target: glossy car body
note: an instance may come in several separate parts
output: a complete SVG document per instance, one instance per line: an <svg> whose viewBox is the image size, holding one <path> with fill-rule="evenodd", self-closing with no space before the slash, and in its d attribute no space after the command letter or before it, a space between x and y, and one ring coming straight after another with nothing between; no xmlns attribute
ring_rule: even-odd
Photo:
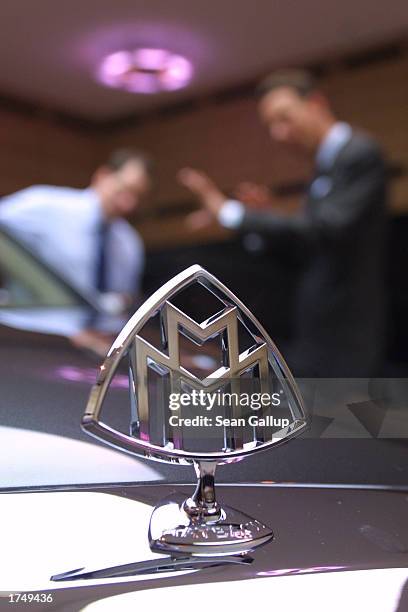
<svg viewBox="0 0 408 612"><path fill-rule="evenodd" d="M135 609L143 605L187 607L201 601L212 608L225 610L225 597L233 606L237 598L243 605L262 606L268 600L280 610L362 610L405 610L406 602L405 583L408 578L408 495L404 472L399 469L400 481L380 485L383 475L370 470L371 484L330 484L330 480L342 480L330 472L330 466L352 449L349 460L361 457L366 469L379 450L387 450L380 459L386 470L402 461L401 449L373 440L344 441L330 444L330 440L301 440L220 470L219 501L237 508L270 525L274 532L274 540L245 557L210 559L170 558L150 552L147 536L150 513L155 504L177 490L188 496L191 492L194 471L138 461L97 445L80 432L79 424L100 358L92 347L76 346L68 336L75 336L82 321L114 331L116 323L102 311L96 296L85 296L58 277L5 234L3 238L46 274L57 287L59 303L3 304L1 330L1 416L3 451L0 490L3 566L0 578L1 606L27 609L28 602L33 609L62 610ZM127 382L119 380L114 390L115 406L124 407L117 419L127 419ZM81 568L91 573L87 578L51 581L52 577ZM64 332L45 331L44 320L53 324L55 313L62 315ZM40 594L51 595L51 600L41 600ZM297 480L278 484L269 480ZM123 599L103 600L122 594ZM326 483L311 485L302 481Z"/></svg>

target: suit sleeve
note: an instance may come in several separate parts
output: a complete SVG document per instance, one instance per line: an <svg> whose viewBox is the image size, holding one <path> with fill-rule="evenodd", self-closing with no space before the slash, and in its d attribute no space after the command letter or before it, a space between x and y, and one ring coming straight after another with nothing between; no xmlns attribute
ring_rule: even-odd
<svg viewBox="0 0 408 612"><path fill-rule="evenodd" d="M246 209L239 228L246 231L260 231L284 238L302 239L308 242L327 240L336 241L341 239L343 235L358 225L370 211L372 206L379 200L379 196L385 193L385 172L383 159L377 148L373 146L347 160L338 171L334 179L329 193L325 196L314 201L314 210L304 214L291 217L282 216L264 212L256 212Z"/></svg>

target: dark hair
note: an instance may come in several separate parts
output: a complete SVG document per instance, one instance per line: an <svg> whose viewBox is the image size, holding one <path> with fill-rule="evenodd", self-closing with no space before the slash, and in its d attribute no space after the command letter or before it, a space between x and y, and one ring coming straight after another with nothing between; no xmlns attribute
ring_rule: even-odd
<svg viewBox="0 0 408 612"><path fill-rule="evenodd" d="M305 70L295 69L286 69L284 70L275 71L261 81L256 90L257 97L260 98L278 88L287 87L294 89L301 97L306 97L318 89L317 82L314 76L309 72Z"/></svg>
<svg viewBox="0 0 408 612"><path fill-rule="evenodd" d="M136 149L128 148L124 148L113 151L104 165L113 171L120 170L126 164L131 161L137 162L142 165L148 174L152 174L154 167L153 160L146 154Z"/></svg>

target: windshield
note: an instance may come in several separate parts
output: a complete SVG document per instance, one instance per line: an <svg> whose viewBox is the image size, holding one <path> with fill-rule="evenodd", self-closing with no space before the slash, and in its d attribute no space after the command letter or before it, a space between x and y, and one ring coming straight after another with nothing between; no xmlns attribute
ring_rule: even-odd
<svg viewBox="0 0 408 612"><path fill-rule="evenodd" d="M20 244L3 230L0 230L0 309L11 308L56 307L65 307L83 305L84 301L73 289L31 254Z"/></svg>

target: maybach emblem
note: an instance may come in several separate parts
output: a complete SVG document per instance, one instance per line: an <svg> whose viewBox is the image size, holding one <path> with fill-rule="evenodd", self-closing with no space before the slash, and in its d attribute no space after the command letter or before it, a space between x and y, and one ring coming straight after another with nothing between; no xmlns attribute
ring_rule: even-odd
<svg viewBox="0 0 408 612"><path fill-rule="evenodd" d="M126 452L180 465L194 465L198 478L197 490L187 500L177 495L164 500L153 510L149 530L149 540L152 550L173 554L202 555L244 553L273 538L271 529L263 523L236 510L222 505L216 500L214 482L216 466L234 462L251 454L274 447L300 434L307 426L307 418L299 390L282 356L266 332L248 309L218 279L196 264L174 277L146 301L127 323L112 346L101 368L97 383L93 387L82 423L83 428L92 435ZM120 432L101 420L101 411L110 383L124 359L128 361L130 404L129 433ZM220 306L202 321L176 301L188 291L197 288L214 298ZM200 349L208 342L217 342L220 347L219 364L207 359L208 366L204 376L194 370L194 355L186 362L183 356L183 346L187 341L201 358ZM258 402L248 405L241 402L243 383L253 391L249 398ZM281 404L282 397L285 405L284 415L280 419L273 413L274 407ZM201 441L195 445L191 440L192 427ZM149 336L145 331L155 325L158 329ZM209 429L218 431L216 436L205 435ZM229 403L223 403L225 388ZM261 402L270 398L269 406ZM245 335L246 345L241 344Z"/></svg>

